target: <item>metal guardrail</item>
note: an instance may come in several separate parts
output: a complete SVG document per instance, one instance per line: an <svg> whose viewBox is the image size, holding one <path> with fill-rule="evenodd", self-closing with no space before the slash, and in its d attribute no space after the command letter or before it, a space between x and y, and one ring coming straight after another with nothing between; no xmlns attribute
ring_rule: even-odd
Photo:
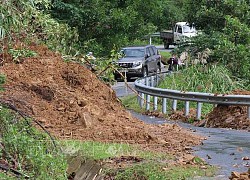
<svg viewBox="0 0 250 180"><path fill-rule="evenodd" d="M196 119L201 119L201 115L202 103L207 103L216 105L220 104L229 105L234 105L247 106L247 116L250 120L250 95L238 95L216 94L209 93L191 92L187 92L175 90L167 89L163 89L155 87L159 84L160 77L164 76L170 73L160 73L162 74L153 75L148 77L137 79L135 82L135 89L140 95L138 100L142 109L146 98L146 110L150 110L150 104L153 104L153 110L157 110L158 104L158 98L162 98L162 111L165 115L167 112L167 101L168 99L172 100L172 108L175 112L177 109L177 101L179 100L185 102L185 116L189 116L189 102L197 102L196 115ZM153 96L153 103L149 102L152 98L149 96Z"/></svg>

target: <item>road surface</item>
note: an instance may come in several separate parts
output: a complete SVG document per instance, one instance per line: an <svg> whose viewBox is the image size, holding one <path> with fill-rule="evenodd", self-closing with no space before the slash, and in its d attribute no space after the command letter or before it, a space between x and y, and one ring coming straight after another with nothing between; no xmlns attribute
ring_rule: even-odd
<svg viewBox="0 0 250 180"><path fill-rule="evenodd" d="M193 148L194 154L202 158L207 162L212 165L219 167L219 170L217 176L212 178L206 178L213 180L226 180L230 175L232 171L242 172L246 172L250 166L250 160L243 160L249 158L250 158L250 132L235 130L228 129L212 128L196 127L189 124L179 123L180 126L190 129L196 133L197 133L208 138L203 143L203 145L199 146ZM173 123L172 121L168 121L165 119L157 118L143 115L131 112L134 116L138 118L147 123L154 124ZM115 90L118 97L125 96L134 93L130 89L125 86L124 82L119 82L113 86L114 91ZM134 86L134 82L128 82L128 84L132 89Z"/></svg>

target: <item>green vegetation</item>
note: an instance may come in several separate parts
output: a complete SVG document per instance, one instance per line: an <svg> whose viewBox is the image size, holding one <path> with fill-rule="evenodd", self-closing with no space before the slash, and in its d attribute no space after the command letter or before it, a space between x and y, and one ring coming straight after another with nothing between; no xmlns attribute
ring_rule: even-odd
<svg viewBox="0 0 250 180"><path fill-rule="evenodd" d="M74 56L76 60L88 51L93 51L95 55L99 55L110 56L112 50L117 52L122 46L149 43L145 38L146 35L165 29L171 29L173 24L178 21L185 21L194 22L199 29L202 30L202 35L194 38L190 50L191 55L196 57L197 53L207 48L211 49L212 53L209 59L210 62L217 62L222 64L231 71L233 76L246 80L244 85L249 87L250 73L250 53L248 52L250 40L248 34L250 33L249 20L249 10L250 4L246 1L208 1L194 0L162 1L158 0L153 2L149 0L145 1L114 1L106 2L95 0L86 1L78 0L69 1L63 0L54 0L56 1L44 0L18 1L11 0L9 1L4 1L0 9L1 16L0 21L0 39L8 39L8 42L21 39L27 43L34 42L44 43L50 48L66 55ZM103 79L113 79L111 72L108 72ZM97 66L105 67L105 62L101 61ZM13 43L6 45L11 47ZM2 44L7 41L1 41Z"/></svg>
<svg viewBox="0 0 250 180"><path fill-rule="evenodd" d="M250 54L248 50L250 45L250 25L249 21L250 15L249 16L250 2L248 1L211 1L191 0L187 0L186 7L187 5L187 14L188 19L196 23L196 25L198 28L203 30L203 35L196 38L192 46L196 52L200 52L206 48L210 48L213 52L210 58L210 62L217 62L223 64L228 70L232 72L232 75L245 80L245 85L249 90L250 72Z"/></svg>
<svg viewBox="0 0 250 180"><path fill-rule="evenodd" d="M9 49L9 54L12 55L13 59L14 62L19 63L23 58L32 57L33 57L37 55L37 53L28 49Z"/></svg>
<svg viewBox="0 0 250 180"><path fill-rule="evenodd" d="M65 154L77 154L87 158L90 158L96 160L101 160L105 162L106 159L118 158L122 156L131 156L135 157L142 158L142 162L133 163L129 163L125 168L117 169L104 168L104 173L110 175L115 176L115 179L165 179L183 179L190 178L196 176L205 176L208 174L212 175L216 172L214 167L207 166L208 169L204 170L200 169L198 165L206 165L199 157L195 157L193 161L196 165L192 166L178 167L173 166L169 167L168 161L173 159L173 157L167 154L163 153L157 153L149 151L142 150L142 149L134 145L125 144L121 143L105 143L89 141L84 142L80 141L67 140L61 142Z"/></svg>
<svg viewBox="0 0 250 180"><path fill-rule="evenodd" d="M5 75L1 74L0 75L0 91L3 90L2 84L3 86L4 83L6 78Z"/></svg>
<svg viewBox="0 0 250 180"><path fill-rule="evenodd" d="M147 151L143 150L137 146L123 143L106 143L90 141L89 141L88 141L66 140L68 141L62 141L61 144L66 154L71 153L71 154L78 153L82 156L96 160L101 160L115 157L126 156L131 156L149 159L165 160L174 158L173 157L167 154L163 153L154 153L150 151Z"/></svg>
<svg viewBox="0 0 250 180"><path fill-rule="evenodd" d="M210 64L206 66L191 66L177 73L174 73L169 76L166 77L164 81L163 80L159 86L159 87L165 89L173 89L183 91L199 92L214 93L220 93L220 94L232 92L233 90L238 89L244 88L244 83L243 81L238 79L234 79L229 70L222 65Z"/></svg>
<svg viewBox="0 0 250 180"><path fill-rule="evenodd" d="M167 62L171 56L171 53L166 51L159 51L162 57L162 62L165 64L167 64Z"/></svg>
<svg viewBox="0 0 250 180"><path fill-rule="evenodd" d="M128 109L135 110L133 111L141 113L145 111L146 110L142 109L141 108L139 105L138 100L136 95L131 95L124 97L120 98L122 102L123 105Z"/></svg>
<svg viewBox="0 0 250 180"><path fill-rule="evenodd" d="M212 167L205 170L200 169L198 166L176 167L177 166L168 167L168 165L167 164L163 164L159 162L151 162L147 163L141 163L132 167L121 170L117 172L115 178L119 180L123 180L126 179L130 180L137 179L160 180L164 179L167 180L190 179L196 176L205 176L209 173L211 177L215 172L215 168ZM107 173L112 173L112 169L111 171ZM114 172L113 172L114 175L116 173Z"/></svg>
<svg viewBox="0 0 250 180"><path fill-rule="evenodd" d="M0 125L1 147L0 151L1 157L4 161L6 161L9 167L13 167L19 171L23 176L27 176L33 179L47 179L49 174L50 179L66 179L66 171L67 165L63 154L53 145L52 141L49 136L45 134L40 132L36 129L32 127L29 120L21 118L18 114L15 114L9 110L1 106L0 111ZM4 176L1 172L0 175Z"/></svg>
<svg viewBox="0 0 250 180"><path fill-rule="evenodd" d="M16 178L12 176L10 175L12 174L5 173L7 174L1 173L0 174L0 179L9 180L16 180Z"/></svg>
<svg viewBox="0 0 250 180"><path fill-rule="evenodd" d="M115 45L117 51L121 46L134 45L138 45L138 41L141 44L146 35L165 29L171 29L173 24L178 21L185 21L185 2L179 0L177 1L165 1L157 0L153 1L147 0L139 0L135 1L131 0L125 1L108 1L88 0L90 1L74 0L70 1L64 0L56 0L53 1L51 10L49 11L52 16L62 22L66 23L71 27L77 28L79 35L79 39L83 42L84 48L85 52L89 51L93 51L97 54L108 55ZM146 43L148 43L147 39Z"/></svg>
<svg viewBox="0 0 250 180"><path fill-rule="evenodd" d="M71 28L66 24L60 23L50 17L50 15L45 13L50 8L51 4L49 0L38 0L24 1L20 1L8 0L10 1L5 1L1 4L0 11L1 16L0 21L0 43L5 45L6 47L10 47L14 45L15 41L19 42L21 40L28 44L32 42L44 43L50 48L54 50L59 51L64 54L70 54L74 55L79 51L78 38L78 34L75 28ZM4 46L2 46L0 50L3 50Z"/></svg>

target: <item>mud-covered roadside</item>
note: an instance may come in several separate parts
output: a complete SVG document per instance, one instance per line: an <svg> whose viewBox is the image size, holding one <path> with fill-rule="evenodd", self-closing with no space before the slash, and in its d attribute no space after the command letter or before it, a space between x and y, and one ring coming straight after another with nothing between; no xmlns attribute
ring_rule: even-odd
<svg viewBox="0 0 250 180"><path fill-rule="evenodd" d="M133 144L138 144L153 150L166 151L180 156L185 155L188 151L186 147L190 147L200 144L203 139L180 127L176 125L152 125L146 124L132 116L121 104L117 99L115 93L110 87L99 80L96 75L80 64L72 62L64 62L59 54L52 52L46 47L33 44L27 48L37 53L36 57L22 59L21 63L14 63L11 57L5 54L5 58L0 69L0 73L6 75L5 91L1 92L1 101L13 104L18 110L30 116L40 122L44 128L54 136L61 139L71 139L90 140L110 142L123 142Z"/></svg>

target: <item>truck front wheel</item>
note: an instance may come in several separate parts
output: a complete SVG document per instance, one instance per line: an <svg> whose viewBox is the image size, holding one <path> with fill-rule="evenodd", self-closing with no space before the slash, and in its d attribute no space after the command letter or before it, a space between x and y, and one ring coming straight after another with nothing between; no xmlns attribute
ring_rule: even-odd
<svg viewBox="0 0 250 180"><path fill-rule="evenodd" d="M164 47L165 49L169 49L170 44L168 42L164 42Z"/></svg>

